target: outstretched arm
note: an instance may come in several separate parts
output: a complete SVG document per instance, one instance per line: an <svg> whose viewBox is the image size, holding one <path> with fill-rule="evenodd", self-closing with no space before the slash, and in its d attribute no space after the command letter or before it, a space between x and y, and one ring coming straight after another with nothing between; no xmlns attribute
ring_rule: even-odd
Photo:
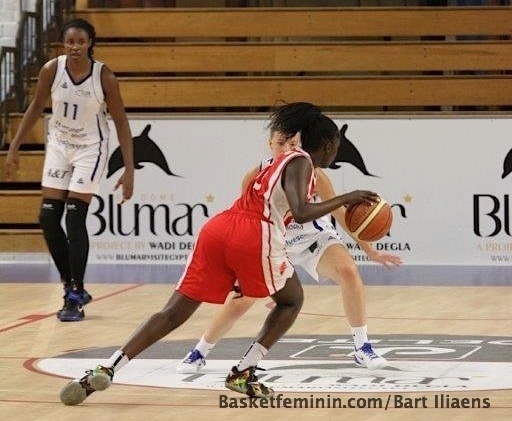
<svg viewBox="0 0 512 421"><path fill-rule="evenodd" d="M309 160L306 157L300 156L291 160L286 166L283 176L283 185L292 215L294 219L297 223L303 223L311 221L327 214L342 206L363 202L372 203L378 200L378 195L370 191L357 190L346 194L335 196L328 200L318 203L310 203L307 196L308 183L313 169Z"/></svg>
<svg viewBox="0 0 512 421"><path fill-rule="evenodd" d="M357 242L360 247L368 256L372 260L382 264L387 267L394 266L399 266L402 262L401 258L396 255L388 253L379 253L370 242L361 241L352 236L346 225L345 220L346 207L343 206L331 212L335 219L350 236ZM331 199L336 195L331 181L325 172L321 168L316 168L317 182L317 190L320 197L323 201Z"/></svg>

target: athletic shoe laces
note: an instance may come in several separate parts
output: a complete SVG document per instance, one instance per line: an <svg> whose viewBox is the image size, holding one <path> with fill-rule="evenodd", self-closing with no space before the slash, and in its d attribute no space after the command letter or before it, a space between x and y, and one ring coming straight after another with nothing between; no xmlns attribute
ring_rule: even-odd
<svg viewBox="0 0 512 421"><path fill-rule="evenodd" d="M365 343L361 348L362 352L370 358L370 359L379 358L379 356L374 352L370 343Z"/></svg>
<svg viewBox="0 0 512 421"><path fill-rule="evenodd" d="M201 353L197 349L193 349L187 359L184 361L189 364L196 362L198 360L202 361L200 362L204 364L205 364L205 359Z"/></svg>

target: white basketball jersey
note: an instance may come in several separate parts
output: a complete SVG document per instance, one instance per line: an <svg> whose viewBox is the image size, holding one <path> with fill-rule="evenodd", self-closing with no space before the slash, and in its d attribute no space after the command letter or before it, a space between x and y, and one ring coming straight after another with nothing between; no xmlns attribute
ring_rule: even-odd
<svg viewBox="0 0 512 421"><path fill-rule="evenodd" d="M294 221L288 225L285 238L286 244L286 248L288 252L301 251L308 248L313 243L316 241L318 235L323 232L328 232L337 237L337 234L335 229L331 222L331 215L328 214L315 220L303 224L299 224ZM317 196L315 195L312 202L316 202L319 201Z"/></svg>
<svg viewBox="0 0 512 421"><path fill-rule="evenodd" d="M101 82L101 71L104 63L93 60L91 73L77 85L70 76L66 67L67 56L61 54L58 58L57 71L51 88L52 106L52 115L49 122L48 133L48 140L83 145L89 145L108 140L109 134L106 105Z"/></svg>
<svg viewBox="0 0 512 421"><path fill-rule="evenodd" d="M302 224L297 223L293 220L287 225L285 238L286 248L289 252L306 250L317 239L317 235L323 231L327 231L337 236L336 231L331 222L331 215L328 214L313 221ZM262 169L273 163L273 158L267 158L261 162L261 169ZM311 202L319 202L319 197L315 194L311 197Z"/></svg>

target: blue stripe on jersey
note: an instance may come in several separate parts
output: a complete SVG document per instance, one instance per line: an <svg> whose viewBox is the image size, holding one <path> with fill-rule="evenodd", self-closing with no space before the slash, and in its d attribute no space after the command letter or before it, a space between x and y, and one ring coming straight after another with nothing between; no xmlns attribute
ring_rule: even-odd
<svg viewBox="0 0 512 421"><path fill-rule="evenodd" d="M313 220L312 223L315 228L319 231L323 231L324 229L318 224L317 220Z"/></svg>
<svg viewBox="0 0 512 421"><path fill-rule="evenodd" d="M100 160L102 154L101 149L104 138L101 129L98 116L96 116L97 121L98 131L100 139L99 146L99 151L97 159L90 179L93 181L96 173L97 172Z"/></svg>

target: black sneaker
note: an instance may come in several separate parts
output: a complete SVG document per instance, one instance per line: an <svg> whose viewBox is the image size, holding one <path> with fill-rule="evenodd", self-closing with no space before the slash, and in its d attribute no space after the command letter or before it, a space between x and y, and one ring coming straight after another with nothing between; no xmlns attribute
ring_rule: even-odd
<svg viewBox="0 0 512 421"><path fill-rule="evenodd" d="M93 297L84 289L82 295L81 302L82 300L82 305L84 306L92 301ZM63 297L63 307L57 311L56 316L56 317L60 319L60 316L63 310L65 309L66 305L66 300L69 293L69 291L65 291L65 293Z"/></svg>
<svg viewBox="0 0 512 421"><path fill-rule="evenodd" d="M60 312L58 317L60 321L65 322L82 321L85 315L83 308L83 301L82 294L78 292L74 291L70 291L67 295L66 300L64 307Z"/></svg>
<svg viewBox="0 0 512 421"><path fill-rule="evenodd" d="M114 372L112 368L99 365L93 370L87 370L85 375L80 379L75 379L68 383L60 392L60 401L66 405L76 405L82 402L91 394L96 391L102 391L108 388L112 383Z"/></svg>
<svg viewBox="0 0 512 421"><path fill-rule="evenodd" d="M254 374L256 370L264 370L257 367L252 366L242 371L238 371L235 365L231 370L230 374L226 377L225 386L229 389L252 397L265 398L272 397L274 394L274 390L259 382L258 377Z"/></svg>

